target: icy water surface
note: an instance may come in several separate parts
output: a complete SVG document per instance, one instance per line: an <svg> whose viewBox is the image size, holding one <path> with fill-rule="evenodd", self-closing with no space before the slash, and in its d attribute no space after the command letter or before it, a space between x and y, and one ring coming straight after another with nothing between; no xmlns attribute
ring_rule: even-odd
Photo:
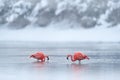
<svg viewBox="0 0 120 80"><path fill-rule="evenodd" d="M7 42L1 41L0 44L0 80L120 80L120 43L101 43L89 42L73 43L75 42L67 43L51 43L31 42ZM82 64L78 64L78 62L73 63L69 60L68 62L66 59L66 55L71 53L72 54L76 51L81 51L88 55L90 58L90 60L85 60L80 63ZM30 59L29 56L29 55L34 53L38 51L42 51L48 55L50 56L50 60L44 63L40 62L38 62L34 59Z"/></svg>

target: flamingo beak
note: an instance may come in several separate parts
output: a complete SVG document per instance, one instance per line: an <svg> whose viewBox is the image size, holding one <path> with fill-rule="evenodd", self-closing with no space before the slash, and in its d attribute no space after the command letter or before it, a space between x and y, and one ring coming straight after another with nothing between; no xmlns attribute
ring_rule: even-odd
<svg viewBox="0 0 120 80"><path fill-rule="evenodd" d="M66 59L68 60L68 56Z"/></svg>
<svg viewBox="0 0 120 80"><path fill-rule="evenodd" d="M32 58L34 56L32 55L28 58Z"/></svg>
<svg viewBox="0 0 120 80"><path fill-rule="evenodd" d="M91 58L86 57L86 59L90 60L89 59Z"/></svg>
<svg viewBox="0 0 120 80"><path fill-rule="evenodd" d="M87 56L85 56L84 59L88 59L89 61L89 57Z"/></svg>
<svg viewBox="0 0 120 80"><path fill-rule="evenodd" d="M49 60L49 57L47 57L47 60Z"/></svg>
<svg viewBox="0 0 120 80"><path fill-rule="evenodd" d="M28 57L31 58L32 58L32 56Z"/></svg>

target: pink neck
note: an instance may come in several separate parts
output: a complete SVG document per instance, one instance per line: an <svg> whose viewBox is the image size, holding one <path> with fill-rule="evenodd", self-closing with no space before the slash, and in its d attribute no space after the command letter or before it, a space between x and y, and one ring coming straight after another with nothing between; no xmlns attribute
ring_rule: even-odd
<svg viewBox="0 0 120 80"><path fill-rule="evenodd" d="M72 62L76 61L72 55L69 55L70 58L71 56L71 60Z"/></svg>

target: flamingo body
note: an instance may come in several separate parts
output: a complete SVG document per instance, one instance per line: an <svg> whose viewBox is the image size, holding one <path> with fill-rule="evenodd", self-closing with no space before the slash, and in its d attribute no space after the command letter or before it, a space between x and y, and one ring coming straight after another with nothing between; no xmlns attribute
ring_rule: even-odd
<svg viewBox="0 0 120 80"><path fill-rule="evenodd" d="M38 60L38 61L41 60L43 62L45 62L45 59L46 57L48 61L49 59L49 57L42 52L38 52L36 53L31 55L30 58L34 58Z"/></svg>
<svg viewBox="0 0 120 80"><path fill-rule="evenodd" d="M84 54L81 52L75 52L74 55L69 55L71 54L67 55L67 60L70 56L71 58L72 63L73 62L77 60L80 61L86 59L90 60L89 59L88 56Z"/></svg>

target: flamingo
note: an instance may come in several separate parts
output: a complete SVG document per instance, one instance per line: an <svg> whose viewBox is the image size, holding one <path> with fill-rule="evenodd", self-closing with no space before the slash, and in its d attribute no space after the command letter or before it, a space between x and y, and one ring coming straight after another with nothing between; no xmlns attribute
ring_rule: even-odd
<svg viewBox="0 0 120 80"><path fill-rule="evenodd" d="M38 60L38 61L41 60L41 62L45 62L45 59L46 57L48 61L49 59L49 57L42 52L38 52L36 53L31 55L30 58L34 58Z"/></svg>
<svg viewBox="0 0 120 80"><path fill-rule="evenodd" d="M79 61L79 64L81 60L88 59L89 60L88 56L84 54L81 52L75 52L74 55L72 55L68 54L67 57L67 61L70 56L71 58L72 63L73 62L77 60Z"/></svg>

